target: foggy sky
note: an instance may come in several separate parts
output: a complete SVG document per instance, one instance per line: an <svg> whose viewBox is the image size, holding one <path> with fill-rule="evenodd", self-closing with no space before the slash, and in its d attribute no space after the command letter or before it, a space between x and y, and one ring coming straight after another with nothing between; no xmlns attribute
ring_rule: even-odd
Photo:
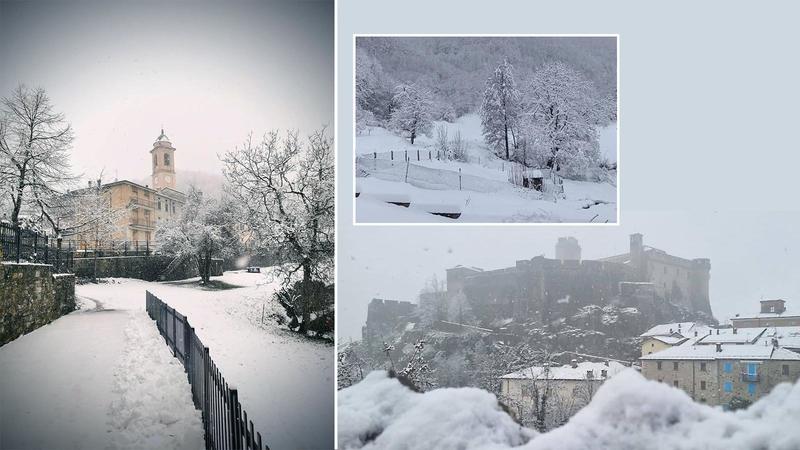
<svg viewBox="0 0 800 450"><path fill-rule="evenodd" d="M19 83L46 88L57 111L63 112L74 129L76 138L72 155L74 171L93 177L105 168L104 180L115 178L137 180L150 175L150 150L162 126L176 148L176 170L195 170L220 173L221 165L216 156L241 143L251 131L258 135L275 128L295 128L305 134L323 125L333 125L333 2L163 2L65 2L0 2L0 95L5 96Z"/></svg>

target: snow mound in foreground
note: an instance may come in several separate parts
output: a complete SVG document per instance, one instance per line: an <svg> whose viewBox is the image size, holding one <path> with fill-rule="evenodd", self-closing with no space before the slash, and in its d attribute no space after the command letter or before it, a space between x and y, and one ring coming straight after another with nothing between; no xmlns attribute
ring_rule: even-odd
<svg viewBox="0 0 800 450"><path fill-rule="evenodd" d="M473 388L439 389L422 394L412 391L384 372L377 371L369 374L362 382L339 392L338 423L339 449L416 449L429 448L462 449L506 448L523 444L536 433L520 426L500 408L494 395L482 390Z"/></svg>
<svg viewBox="0 0 800 450"><path fill-rule="evenodd" d="M412 392L384 373L374 372L361 382L339 393L339 444L341 448L375 448L498 449L514 447L522 450L555 449L577 450L590 449L755 449L787 450L800 448L800 428L796 425L800 412L800 383L778 385L773 391L746 410L730 412L693 402L683 391L658 382L647 380L633 370L626 370L605 383L598 391L592 402L562 427L544 434L521 428L500 409L493 395L477 389L440 389L421 394Z"/></svg>

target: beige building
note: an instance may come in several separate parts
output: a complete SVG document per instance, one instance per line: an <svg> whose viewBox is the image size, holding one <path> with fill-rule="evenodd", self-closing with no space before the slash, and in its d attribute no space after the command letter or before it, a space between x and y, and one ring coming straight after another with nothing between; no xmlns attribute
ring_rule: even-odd
<svg viewBox="0 0 800 450"><path fill-rule="evenodd" d="M186 201L186 195L175 189L176 183L174 148L162 129L150 152L152 156L151 185L143 185L127 180L116 181L102 185L102 189L109 196L112 209L128 210L128 213L121 218L113 238L115 247L125 246L129 249L153 248L156 229L160 221L167 220L177 216Z"/></svg>
<svg viewBox="0 0 800 450"><path fill-rule="evenodd" d="M780 340L775 337L780 333L777 329L757 328L742 329L730 328L709 330L709 334L688 337L684 342L656 352L645 354L641 357L642 373L646 378L666 383L683 390L698 402L726 406L736 397L754 401L771 391L774 386L783 382L793 382L800 378L800 354L780 346Z"/></svg>

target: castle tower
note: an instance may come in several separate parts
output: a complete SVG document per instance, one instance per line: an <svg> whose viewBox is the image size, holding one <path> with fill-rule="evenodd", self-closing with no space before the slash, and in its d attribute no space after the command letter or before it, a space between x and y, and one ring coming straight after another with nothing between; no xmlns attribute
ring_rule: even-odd
<svg viewBox="0 0 800 450"><path fill-rule="evenodd" d="M152 187L157 190L165 188L170 188L175 189L176 183L174 154L175 150L162 128L161 133L154 144L150 152L152 156Z"/></svg>
<svg viewBox="0 0 800 450"><path fill-rule="evenodd" d="M635 233L630 235L630 245L629 256L632 267L634 267L636 271L638 279L637 281L649 281L647 266L644 249L643 236L641 233Z"/></svg>
<svg viewBox="0 0 800 450"><path fill-rule="evenodd" d="M556 258L561 261L572 260L581 261L581 248L577 240L573 237L559 237L555 248Z"/></svg>

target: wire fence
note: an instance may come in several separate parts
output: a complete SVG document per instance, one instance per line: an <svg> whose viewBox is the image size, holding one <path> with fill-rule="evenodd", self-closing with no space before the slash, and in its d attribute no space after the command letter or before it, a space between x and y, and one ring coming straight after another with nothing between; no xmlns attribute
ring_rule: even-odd
<svg viewBox="0 0 800 450"><path fill-rule="evenodd" d="M269 450L268 446L262 444L261 433L254 431L253 420L249 420L238 399L238 390L230 387L209 355L209 348L203 344L186 318L147 290L146 295L146 309L150 317L156 321L157 328L176 358L182 363L187 373L194 404L202 413L206 450Z"/></svg>
<svg viewBox="0 0 800 450"><path fill-rule="evenodd" d="M52 265L55 273L72 273L74 252L63 247L63 242L57 238L52 238L47 235L33 230L22 228L6 222L0 222L0 248L2 252L2 260L6 261L38 263Z"/></svg>
<svg viewBox="0 0 800 450"><path fill-rule="evenodd" d="M112 257L110 256L149 256L155 253L156 249L153 242L149 241L122 241L104 240L100 242L94 242L83 240L65 240L62 244L62 248L74 253L74 258Z"/></svg>

